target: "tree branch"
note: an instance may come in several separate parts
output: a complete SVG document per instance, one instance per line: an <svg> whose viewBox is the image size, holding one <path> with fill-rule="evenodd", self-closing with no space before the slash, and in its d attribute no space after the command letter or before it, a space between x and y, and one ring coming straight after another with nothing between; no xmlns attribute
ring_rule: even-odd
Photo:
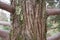
<svg viewBox="0 0 60 40"><path fill-rule="evenodd" d="M14 7L7 4L0 1L0 8L8 11L12 13L14 13L15 10Z"/></svg>
<svg viewBox="0 0 60 40"><path fill-rule="evenodd" d="M51 15L60 15L60 9L46 9L47 14L48 16Z"/></svg>

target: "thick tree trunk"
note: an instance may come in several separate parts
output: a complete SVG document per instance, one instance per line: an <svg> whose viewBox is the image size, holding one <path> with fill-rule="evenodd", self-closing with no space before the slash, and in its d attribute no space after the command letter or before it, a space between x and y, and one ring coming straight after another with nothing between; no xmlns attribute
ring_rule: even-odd
<svg viewBox="0 0 60 40"><path fill-rule="evenodd" d="M17 0L18 2L16 3L19 3L14 6L16 6L16 10L15 14L13 14L12 18L13 16L12 22L13 20L12 26L13 28L11 32L10 40L46 40L46 16L47 18L46 14L46 10L45 7L46 9L45 4L45 0L23 0L22 3L21 7L22 5L23 15L21 13L20 8L21 10L19 0ZM22 19L23 16L23 21ZM21 3L21 0L20 1ZM16 1L15 0L15 2L16 2Z"/></svg>
<svg viewBox="0 0 60 40"><path fill-rule="evenodd" d="M46 40L46 16L45 9L46 11L45 6L45 0L26 0L28 1L24 1L23 6L24 14L23 12L24 18L24 22L25 26L24 24L25 29L24 32L24 36L26 40Z"/></svg>

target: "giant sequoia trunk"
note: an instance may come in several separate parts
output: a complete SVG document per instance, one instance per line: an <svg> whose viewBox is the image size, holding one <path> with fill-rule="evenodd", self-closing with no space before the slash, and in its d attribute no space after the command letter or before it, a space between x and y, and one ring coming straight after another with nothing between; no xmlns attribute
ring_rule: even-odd
<svg viewBox="0 0 60 40"><path fill-rule="evenodd" d="M12 22L13 20L12 24L12 28L10 36L10 40L46 40L46 14L45 9L46 11L45 7L46 9L45 4L45 0L15 0L15 5L16 3L15 7L16 7L16 11L13 15L12 13ZM22 7L22 11L21 9ZM16 1L17 1L18 2L16 2ZM23 3L20 3L21 2ZM20 5L21 4L23 5Z"/></svg>

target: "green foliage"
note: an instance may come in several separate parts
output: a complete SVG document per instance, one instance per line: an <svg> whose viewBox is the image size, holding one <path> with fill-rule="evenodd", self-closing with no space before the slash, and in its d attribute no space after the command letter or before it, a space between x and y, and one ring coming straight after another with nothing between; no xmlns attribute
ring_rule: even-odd
<svg viewBox="0 0 60 40"><path fill-rule="evenodd" d="M50 36L56 34L57 32L60 32L60 15L55 15L55 16L49 16L47 20L47 26L49 29L47 31L47 35ZM47 7L50 6L50 8L60 8L60 3L59 3L59 0L56 0L57 2L54 1L54 0L48 0L46 1L48 3L48 6ZM58 5L57 5L58 4ZM50 29L50 30L49 30Z"/></svg>
<svg viewBox="0 0 60 40"><path fill-rule="evenodd" d="M46 25L50 28L52 27L50 26L54 26L50 23L49 23Z"/></svg>
<svg viewBox="0 0 60 40"><path fill-rule="evenodd" d="M4 30L8 30L11 29L7 26L4 26L3 28Z"/></svg>

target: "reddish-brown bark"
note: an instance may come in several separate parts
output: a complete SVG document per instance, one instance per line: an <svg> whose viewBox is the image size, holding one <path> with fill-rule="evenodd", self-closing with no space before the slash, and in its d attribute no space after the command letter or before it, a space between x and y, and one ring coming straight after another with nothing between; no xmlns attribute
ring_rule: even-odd
<svg viewBox="0 0 60 40"><path fill-rule="evenodd" d="M60 9L46 9L47 15L60 15Z"/></svg>
<svg viewBox="0 0 60 40"><path fill-rule="evenodd" d="M12 13L14 13L14 7L7 4L0 1L0 8L8 11Z"/></svg>

